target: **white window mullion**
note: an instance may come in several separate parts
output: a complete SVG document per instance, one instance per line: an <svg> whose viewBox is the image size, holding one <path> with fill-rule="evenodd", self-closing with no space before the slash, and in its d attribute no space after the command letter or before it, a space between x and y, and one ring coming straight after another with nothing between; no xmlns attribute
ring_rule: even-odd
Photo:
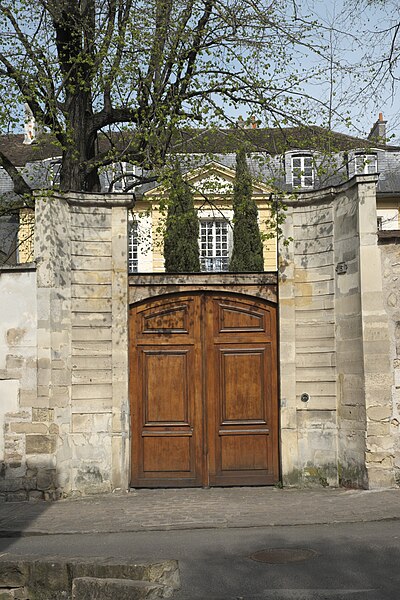
<svg viewBox="0 0 400 600"><path fill-rule="evenodd" d="M309 155L305 155L303 156L292 156L292 183L293 187L303 188L306 187L313 187L314 183L314 174L313 157Z"/></svg>
<svg viewBox="0 0 400 600"><path fill-rule="evenodd" d="M202 271L227 271L229 262L229 247L228 230L229 226L227 222L223 221L209 220L202 220L200 223L200 262Z"/></svg>

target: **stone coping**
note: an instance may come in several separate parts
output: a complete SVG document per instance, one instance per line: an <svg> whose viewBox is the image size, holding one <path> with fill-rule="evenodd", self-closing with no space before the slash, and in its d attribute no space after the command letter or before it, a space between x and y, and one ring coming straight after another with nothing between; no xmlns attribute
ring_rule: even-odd
<svg viewBox="0 0 400 600"><path fill-rule="evenodd" d="M278 281L278 276L277 272L265 272L261 273L192 273L188 274L182 273L176 274L154 273L141 273L129 275L129 286L139 286L151 284L152 285L172 286L215 285L276 285Z"/></svg>
<svg viewBox="0 0 400 600"><path fill-rule="evenodd" d="M36 271L36 264L35 262L32 262L28 263L22 263L14 265L10 265L4 264L5 265L0 265L0 274L4 272L5 273L20 272Z"/></svg>
<svg viewBox="0 0 400 600"><path fill-rule="evenodd" d="M378 231L378 243L381 244L388 244L392 243L395 244L399 244L400 242L400 230L380 230L382 231Z"/></svg>

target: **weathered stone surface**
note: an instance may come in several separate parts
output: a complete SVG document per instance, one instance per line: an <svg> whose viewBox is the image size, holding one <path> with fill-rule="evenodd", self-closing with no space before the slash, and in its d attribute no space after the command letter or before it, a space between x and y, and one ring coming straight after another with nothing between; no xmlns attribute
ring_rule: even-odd
<svg viewBox="0 0 400 600"><path fill-rule="evenodd" d="M0 588L0 600L30 600L28 594L27 589L23 587L19 587L21 588L17 588L6 590L1 590Z"/></svg>
<svg viewBox="0 0 400 600"><path fill-rule="evenodd" d="M27 583L29 576L29 565L24 559L18 559L10 560L5 557L0 560L0 588L14 588L23 587Z"/></svg>
<svg viewBox="0 0 400 600"><path fill-rule="evenodd" d="M141 580L158 583L163 585L170 589L180 589L180 580L178 563L174 560L161 561L157 563L135 563L137 564L122 563L115 561L101 561L97 560L92 562L74 561L70 561L70 570L73 579L78 578L87 577L137 580Z"/></svg>
<svg viewBox="0 0 400 600"><path fill-rule="evenodd" d="M14 598L22 600L26 597L30 600L64 600L71 597L72 580L79 578L112 579L123 581L143 581L137 587L143 591L148 585L147 594L151 589L160 591L160 595L144 595L137 598L148 598L169 597L180 585L179 571L177 561L172 560L161 561L157 563L137 563L131 564L111 560L95 558L82 563L82 559L38 558L28 556L24 559L0 557L0 592L5 591L4 588L20 588L14 594L27 592L27 596L16 595L6 596L7 600ZM104 600L104 596L92 596L100 600ZM116 593L113 598L124 598Z"/></svg>
<svg viewBox="0 0 400 600"><path fill-rule="evenodd" d="M56 449L56 437L53 435L26 435L26 454L53 454Z"/></svg>
<svg viewBox="0 0 400 600"><path fill-rule="evenodd" d="M86 577L74 579L72 587L72 600L117 600L151 600L164 597L164 586L157 584L140 581L136 581L120 579L104 579Z"/></svg>

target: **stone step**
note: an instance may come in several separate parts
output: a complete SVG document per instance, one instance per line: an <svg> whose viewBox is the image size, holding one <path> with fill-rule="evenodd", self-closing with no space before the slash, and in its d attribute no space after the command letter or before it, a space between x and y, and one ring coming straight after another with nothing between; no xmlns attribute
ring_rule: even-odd
<svg viewBox="0 0 400 600"><path fill-rule="evenodd" d="M156 562L133 562L114 559L106 559L97 557L73 558L47 557L39 558L32 556L21 557L8 555L0 557L0 588L9 588L26 587L29 597L42 598L62 598L66 600L72 598L72 581L79 578L111 579L141 581L162 586L163 592L163 597L170 597L174 591L180 588L180 579L178 562L174 560L163 560Z"/></svg>
<svg viewBox="0 0 400 600"><path fill-rule="evenodd" d="M73 580L72 587L72 600L156 600L164 597L164 585L142 581L135 581L127 579L81 577Z"/></svg>

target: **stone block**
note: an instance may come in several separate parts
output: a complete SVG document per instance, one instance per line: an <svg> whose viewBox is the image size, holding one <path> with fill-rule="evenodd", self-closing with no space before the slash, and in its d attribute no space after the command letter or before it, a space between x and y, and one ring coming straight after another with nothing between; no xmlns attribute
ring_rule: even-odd
<svg viewBox="0 0 400 600"><path fill-rule="evenodd" d="M112 322L112 315L110 311L105 313L98 313L76 312L72 313L72 325L77 327L82 326L89 326L98 327L111 326Z"/></svg>
<svg viewBox="0 0 400 600"><path fill-rule="evenodd" d="M72 399L112 399L112 383L107 383L101 384L93 383L91 384L76 384L72 386Z"/></svg>
<svg viewBox="0 0 400 600"><path fill-rule="evenodd" d="M71 589L71 582L69 574L69 566L67 560L60 558L52 559L41 559L29 561L29 579L27 583L29 592L33 598L56 598L58 599L70 597Z"/></svg>
<svg viewBox="0 0 400 600"><path fill-rule="evenodd" d="M95 600L99 598L102 600L114 600L118 597L118 600L151 600L165 597L164 592L164 586L159 584L146 582L123 579L99 578L84 577L74 579L72 586L72 600Z"/></svg>
<svg viewBox="0 0 400 600"><path fill-rule="evenodd" d="M71 262L73 270L79 270L83 271L87 270L94 271L111 271L112 265L112 261L111 257L89 257L71 256Z"/></svg>
<svg viewBox="0 0 400 600"><path fill-rule="evenodd" d="M9 560L2 558L0 564L0 588L17 588L25 586L29 579L29 565L22 559Z"/></svg>
<svg viewBox="0 0 400 600"><path fill-rule="evenodd" d="M27 422L20 423L16 423L18 422L9 424L9 431L16 433L29 433L48 434L48 425L45 423L25 423Z"/></svg>
<svg viewBox="0 0 400 600"><path fill-rule="evenodd" d="M53 435L42 435L30 434L26 436L26 454L53 454L56 450L56 437Z"/></svg>
<svg viewBox="0 0 400 600"><path fill-rule="evenodd" d="M39 469L56 469L56 457L52 454L38 454L37 456L33 455L27 457L26 462L28 468L36 472Z"/></svg>
<svg viewBox="0 0 400 600"><path fill-rule="evenodd" d="M370 422L367 424L367 428L368 436L389 436L391 432L391 426L390 422Z"/></svg>
<svg viewBox="0 0 400 600"><path fill-rule="evenodd" d="M97 241L86 240L82 241L71 241L71 254L78 256L106 257L111 256L111 242L103 240L100 245Z"/></svg>
<svg viewBox="0 0 400 600"><path fill-rule="evenodd" d="M75 341L72 345L72 359L73 361L75 356L89 357L104 356L110 357L112 353L111 341L107 340L94 342L95 341Z"/></svg>
<svg viewBox="0 0 400 600"><path fill-rule="evenodd" d="M28 492L20 490L22 491L7 493L6 498L7 502L24 502L27 500L28 496L27 497L27 493Z"/></svg>
<svg viewBox="0 0 400 600"><path fill-rule="evenodd" d="M336 381L317 381L315 380L303 381L296 380L296 395L299 396L306 391L310 396L314 396L321 397L328 396L336 398Z"/></svg>
<svg viewBox="0 0 400 600"><path fill-rule="evenodd" d="M93 414L89 413L90 414L72 414L72 430L74 433L79 432L91 432L93 429Z"/></svg>
<svg viewBox="0 0 400 600"><path fill-rule="evenodd" d="M156 583L166 586L170 591L180 589L180 579L178 562L174 560L165 560L154 563L134 563L120 562L115 559L103 560L94 559L92 562L84 561L70 561L69 568L72 579L87 577L94 578L104 578L130 580L142 581Z"/></svg>
<svg viewBox="0 0 400 600"><path fill-rule="evenodd" d="M74 356L72 362L72 371L99 370L111 370L112 366L112 360L111 356L96 356L92 357L78 356Z"/></svg>
<svg viewBox="0 0 400 600"><path fill-rule="evenodd" d="M18 587L20 588L15 588L7 590L3 589L2 591L0 588L0 600L29 600L28 592L27 588L23 587Z"/></svg>
<svg viewBox="0 0 400 600"><path fill-rule="evenodd" d="M86 369L88 370L74 370L72 373L72 382L73 384L112 383L112 373L111 369L97 370L92 369L92 370Z"/></svg>
<svg viewBox="0 0 400 600"><path fill-rule="evenodd" d="M54 485L56 473L52 470L40 470L37 475L37 489L41 491L52 489Z"/></svg>
<svg viewBox="0 0 400 600"><path fill-rule="evenodd" d="M368 451L373 452L393 452L393 439L387 435L383 436L379 436L369 435L367 430L367 439L366 437Z"/></svg>
<svg viewBox="0 0 400 600"><path fill-rule="evenodd" d="M392 469L369 467L367 465L368 481L368 485L369 489L376 489L389 488L396 487L396 482L394 473Z"/></svg>
<svg viewBox="0 0 400 600"><path fill-rule="evenodd" d="M299 429L315 429L319 430L324 429L336 429L336 411L322 410L312 410L308 409L306 410L297 410L297 424Z"/></svg>

